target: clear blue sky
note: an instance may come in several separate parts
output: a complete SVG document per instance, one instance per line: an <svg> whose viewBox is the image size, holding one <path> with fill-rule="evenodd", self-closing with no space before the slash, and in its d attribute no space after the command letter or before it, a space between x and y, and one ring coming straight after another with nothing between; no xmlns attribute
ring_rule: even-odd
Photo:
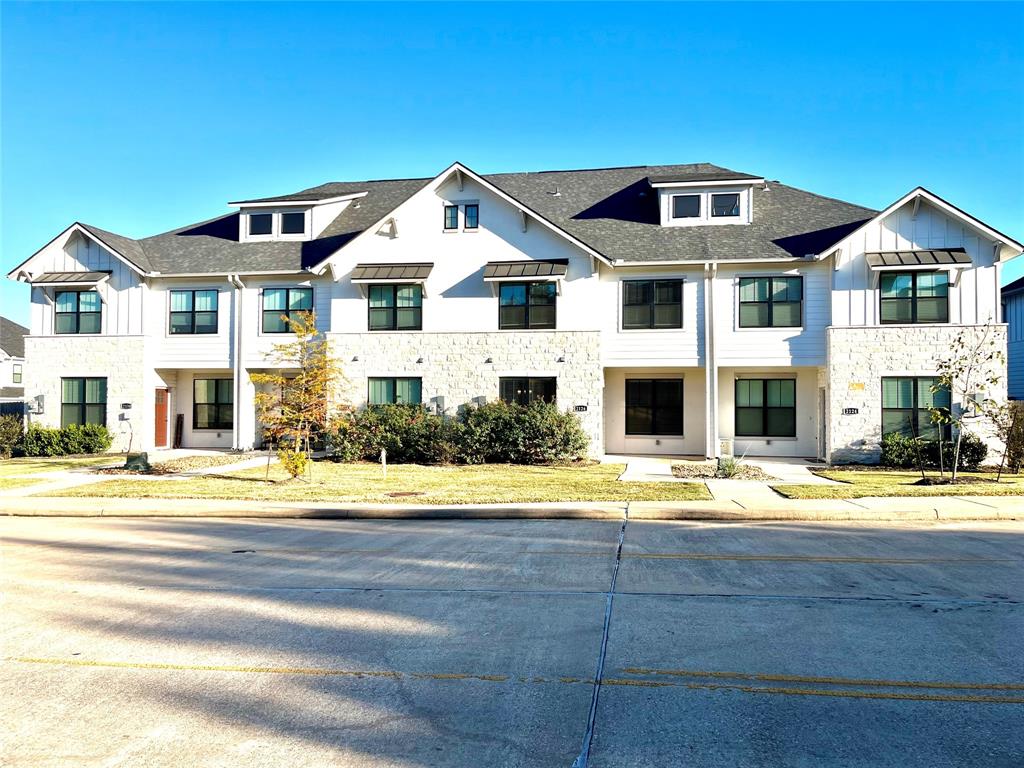
<svg viewBox="0 0 1024 768"><path fill-rule="evenodd" d="M151 234L225 212L227 200L293 191L330 180L433 175L458 158L480 172L707 161L873 207L883 207L920 183L1019 240L1024 238L1024 4L638 4L502 5L6 3L2 12L2 226L0 265L4 273L77 219L134 237ZM0 312L22 322L28 317L26 288L1 280ZM1024 264L1013 264L1007 277L1024 275Z"/></svg>

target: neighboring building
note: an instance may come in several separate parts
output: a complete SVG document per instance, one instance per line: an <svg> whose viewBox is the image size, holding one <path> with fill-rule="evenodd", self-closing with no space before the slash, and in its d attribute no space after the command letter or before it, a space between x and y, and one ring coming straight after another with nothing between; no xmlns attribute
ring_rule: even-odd
<svg viewBox="0 0 1024 768"><path fill-rule="evenodd" d="M29 333L29 329L0 315L0 415L7 414L21 415L23 411L25 366L25 338Z"/></svg>
<svg viewBox="0 0 1024 768"><path fill-rule="evenodd" d="M463 404L489 399L547 398L578 413L595 453L742 454L876 461L882 432L924 424L935 360L961 328L1000 322L999 266L1023 250L1018 243L920 187L880 212L708 164L480 175L457 162L434 178L329 183L294 194L235 202L236 212L138 241L76 222L9 274L33 286L26 386L28 396L43 395L45 422L101 421L120 434L114 447L123 448L133 430L135 445L166 446L176 440L188 447L252 448L260 442L249 373L266 367L271 345L288 338L281 315L313 309L343 365L349 403L412 401L452 413Z"/></svg>
<svg viewBox="0 0 1024 768"><path fill-rule="evenodd" d="M1003 315L1007 324L1008 390L1009 398L1017 400L1024 400L1024 278L1020 278L1002 287Z"/></svg>

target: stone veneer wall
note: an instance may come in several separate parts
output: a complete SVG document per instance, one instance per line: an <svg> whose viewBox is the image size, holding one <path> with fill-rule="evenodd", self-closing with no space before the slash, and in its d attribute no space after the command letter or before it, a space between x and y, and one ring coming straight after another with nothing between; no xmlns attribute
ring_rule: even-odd
<svg viewBox="0 0 1024 768"><path fill-rule="evenodd" d="M557 405L566 410L585 405L588 410L577 414L590 440L590 453L597 457L603 450L602 392L604 380L600 357L600 332L535 331L528 332L430 333L387 333L329 334L347 381L344 397L353 405L365 404L368 392L367 377L402 376L421 377L423 403L436 407L436 397L443 397L446 413L455 414L461 406L484 399L491 401L499 398L499 378L505 376L557 376Z"/></svg>
<svg viewBox="0 0 1024 768"><path fill-rule="evenodd" d="M111 451L123 451L128 448L129 434L126 423L119 419L121 403L132 403L131 424L135 431L133 447L145 445L152 441L153 413L145 405L144 337L139 336L65 336L26 337L25 394L27 400L41 394L45 397L44 414L30 414L30 422L50 427L61 427L61 377L107 377L107 425L114 437Z"/></svg>
<svg viewBox="0 0 1024 768"><path fill-rule="evenodd" d="M917 325L912 326L858 327L830 327L827 334L828 357L828 459L834 463L878 463L881 451L881 378L888 376L926 376L935 374L936 358L949 352L955 338L962 329L969 328L979 337L984 331L984 325ZM1001 445L980 420L968 424L968 429L987 440L991 451L1001 450ZM997 325L992 328L997 342L1006 350L1006 325ZM1006 398L1005 368L1001 388L990 393L993 398L1001 400ZM858 408L858 414L844 415L843 408Z"/></svg>

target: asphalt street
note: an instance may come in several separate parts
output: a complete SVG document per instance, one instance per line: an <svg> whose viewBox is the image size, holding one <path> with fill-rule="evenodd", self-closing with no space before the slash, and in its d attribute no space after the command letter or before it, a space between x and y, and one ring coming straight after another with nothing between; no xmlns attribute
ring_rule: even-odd
<svg viewBox="0 0 1024 768"><path fill-rule="evenodd" d="M1024 523L876 524L565 521L391 521L0 518L3 592L0 763L13 766L557 766L984 766L1024 766Z"/></svg>

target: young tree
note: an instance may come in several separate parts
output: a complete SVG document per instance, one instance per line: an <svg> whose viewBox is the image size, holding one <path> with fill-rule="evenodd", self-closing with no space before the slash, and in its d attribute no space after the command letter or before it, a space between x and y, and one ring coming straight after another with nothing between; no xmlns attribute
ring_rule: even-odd
<svg viewBox="0 0 1024 768"><path fill-rule="evenodd" d="M1005 366L1005 355L996 339L991 323L986 323L979 334L975 329L964 328L957 334L947 355L937 358L938 381L932 388L932 392L948 391L950 398L950 408L938 407L931 408L932 420L941 425L952 425L955 431L951 480L956 482L959 469L960 455L966 420L969 416L981 416L993 421L999 406L998 402L989 396L992 390L1000 384ZM939 447L941 457L941 441Z"/></svg>
<svg viewBox="0 0 1024 768"><path fill-rule="evenodd" d="M278 448L278 458L292 477L299 477L308 467L311 476L310 456L314 442L326 433L332 414L345 408L337 396L343 379L339 363L332 353L327 339L317 332L315 312L311 312L285 319L295 339L276 345L267 357L271 372L252 373L250 378L258 387L255 397L255 406L268 437Z"/></svg>

